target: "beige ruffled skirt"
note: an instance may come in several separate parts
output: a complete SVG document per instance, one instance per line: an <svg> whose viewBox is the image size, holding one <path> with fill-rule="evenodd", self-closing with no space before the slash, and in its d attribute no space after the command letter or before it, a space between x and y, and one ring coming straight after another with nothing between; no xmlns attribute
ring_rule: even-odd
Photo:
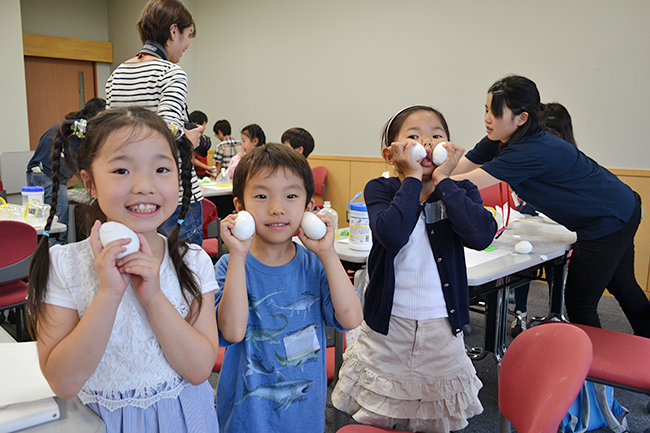
<svg viewBox="0 0 650 433"><path fill-rule="evenodd" d="M468 425L467 419L482 412L483 408L478 398L478 393L482 385L470 360L466 355L462 335L454 336L447 318L417 321L391 316L389 334L385 336L370 329L364 321L358 339L347 348L337 384L332 394L332 402L335 407L351 415L359 423L416 432L446 433L463 429Z"/></svg>

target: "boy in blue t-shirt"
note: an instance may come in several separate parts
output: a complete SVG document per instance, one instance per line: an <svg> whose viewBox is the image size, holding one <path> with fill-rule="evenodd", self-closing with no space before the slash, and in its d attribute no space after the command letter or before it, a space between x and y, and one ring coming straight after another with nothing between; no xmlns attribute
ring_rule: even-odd
<svg viewBox="0 0 650 433"><path fill-rule="evenodd" d="M234 174L233 185L234 204L238 212L245 209L255 218L255 233L251 239L241 241L232 235L236 215L230 215L221 222L221 234L231 253L222 257L216 265L216 276L222 290L216 293L216 307L221 346L227 346L217 388L217 411L221 432L236 432L323 432L325 427L324 413L326 397L325 326L331 326L343 331L356 327L362 322L362 311L359 297L351 283L334 249L334 234L331 222L326 217L327 233L321 240L308 239L300 225L304 212L313 208L314 181L311 169L305 158L287 147L277 144L268 144L254 149L243 157ZM292 236L297 232L303 246L292 243Z"/></svg>

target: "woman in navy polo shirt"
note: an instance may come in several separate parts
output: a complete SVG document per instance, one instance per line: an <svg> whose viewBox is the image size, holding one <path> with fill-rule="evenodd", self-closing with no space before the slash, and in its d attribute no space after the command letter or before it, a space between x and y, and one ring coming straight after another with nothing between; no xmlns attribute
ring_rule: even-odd
<svg viewBox="0 0 650 433"><path fill-rule="evenodd" d="M611 173L572 145L543 129L539 118L540 95L534 82L522 76L508 76L494 83L489 89L485 109L485 122L487 134L461 161L454 172L454 179L468 179L482 189L504 180L525 201L550 218L578 234L569 266L565 293L567 313L571 322L600 327L597 306L605 288L618 300L636 335L650 338L650 302L636 280L634 273L634 239L641 217L641 197Z"/></svg>

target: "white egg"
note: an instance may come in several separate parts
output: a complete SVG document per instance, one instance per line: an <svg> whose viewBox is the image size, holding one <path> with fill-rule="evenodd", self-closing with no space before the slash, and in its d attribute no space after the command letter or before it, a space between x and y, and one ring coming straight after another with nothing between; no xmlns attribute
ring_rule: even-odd
<svg viewBox="0 0 650 433"><path fill-rule="evenodd" d="M102 224L99 231L100 241L104 247L111 242L120 239L131 239L130 243L124 246L126 251L118 254L115 258L119 259L139 250L140 246L139 238L135 232L123 224L113 221L109 221Z"/></svg>
<svg viewBox="0 0 650 433"><path fill-rule="evenodd" d="M528 254L533 251L533 246L529 241L523 240L522 240L515 245L514 249L517 253L524 254Z"/></svg>
<svg viewBox="0 0 650 433"><path fill-rule="evenodd" d="M319 218L314 214L310 212L305 212L302 218L301 225L304 231L306 236L312 239L317 240L323 238L327 232L327 228L325 223Z"/></svg>
<svg viewBox="0 0 650 433"><path fill-rule="evenodd" d="M239 240L244 241L250 238L255 232L255 221L253 217L249 212L245 211L241 211L237 213L237 217L235 220L235 224L232 230L232 234Z"/></svg>
<svg viewBox="0 0 650 433"><path fill-rule="evenodd" d="M423 145L419 143L415 143L411 148L411 153L413 157L416 161L420 161L425 158L427 154L426 150Z"/></svg>
<svg viewBox="0 0 650 433"><path fill-rule="evenodd" d="M448 153L446 148L441 145L446 144L446 142L441 142L436 145L432 151L432 156L431 158L433 163L437 166L441 165L447 159Z"/></svg>

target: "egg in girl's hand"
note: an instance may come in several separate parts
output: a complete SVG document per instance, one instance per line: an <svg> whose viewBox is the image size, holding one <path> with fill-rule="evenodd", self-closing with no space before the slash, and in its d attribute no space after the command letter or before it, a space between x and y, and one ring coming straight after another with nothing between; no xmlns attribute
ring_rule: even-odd
<svg viewBox="0 0 650 433"><path fill-rule="evenodd" d="M255 230L255 221L253 217L249 212L243 210L238 212L234 227L232 229L232 233L238 240L244 241L250 238L254 234Z"/></svg>
<svg viewBox="0 0 650 433"><path fill-rule="evenodd" d="M419 162L420 161L426 157L427 153L425 147L421 144L417 142L411 147L411 154L415 160Z"/></svg>
<svg viewBox="0 0 650 433"><path fill-rule="evenodd" d="M99 235L102 246L106 247L106 245L113 241L120 239L131 239L130 243L124 246L127 251L119 253L116 257L117 260L139 250L140 246L139 238L135 232L123 224L113 221L109 221L102 224L99 231Z"/></svg>
<svg viewBox="0 0 650 433"><path fill-rule="evenodd" d="M441 145L446 144L446 142L441 142L436 145L432 151L432 156L431 158L433 163L437 166L441 165L447 159L448 153L446 148Z"/></svg>
<svg viewBox="0 0 650 433"><path fill-rule="evenodd" d="M306 236L312 239L316 240L320 239L324 237L327 231L326 224L319 218L314 214L310 212L304 212L302 219L301 224Z"/></svg>

